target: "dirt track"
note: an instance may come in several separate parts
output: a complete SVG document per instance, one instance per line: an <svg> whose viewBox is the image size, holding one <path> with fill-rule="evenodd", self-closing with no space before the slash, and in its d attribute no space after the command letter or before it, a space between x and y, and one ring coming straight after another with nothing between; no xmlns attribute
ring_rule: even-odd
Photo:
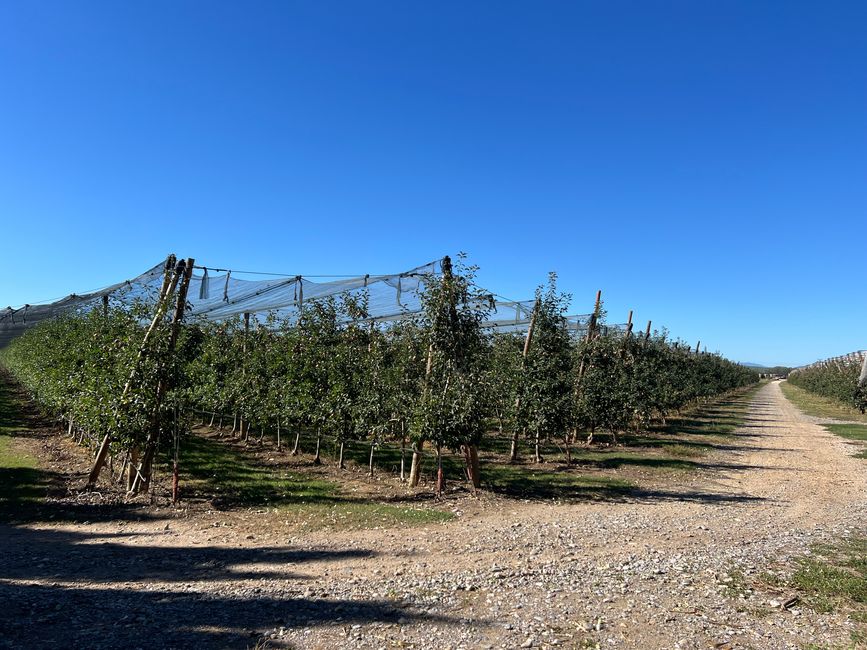
<svg viewBox="0 0 867 650"><path fill-rule="evenodd" d="M456 521L409 531L390 529L298 535L282 534L267 515L251 512L226 527L219 514L203 518L0 528L0 645L40 647L56 643L85 647L252 647L262 638L275 647L466 647L737 648L796 648L808 643L847 643L852 624L839 616L776 608L769 602L787 597L761 585L760 573L785 568L787 558L804 553L811 542L861 527L867 522L867 463L851 457L851 447L801 415L771 382L756 394L744 428L730 441L733 448L713 455L702 474L618 501L560 505L492 500L468 508Z"/></svg>

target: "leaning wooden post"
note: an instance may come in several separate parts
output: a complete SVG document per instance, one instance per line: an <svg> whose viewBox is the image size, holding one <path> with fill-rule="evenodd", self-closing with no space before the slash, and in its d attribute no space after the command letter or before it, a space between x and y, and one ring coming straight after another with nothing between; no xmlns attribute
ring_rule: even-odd
<svg viewBox="0 0 867 650"><path fill-rule="evenodd" d="M248 341L250 322L250 313L246 311L243 315L244 321L244 333L242 345L242 376L246 376L247 364ZM242 411L240 421L240 439L247 442L248 436L249 422L243 417L243 408Z"/></svg>
<svg viewBox="0 0 867 650"><path fill-rule="evenodd" d="M700 350L700 346L701 344L700 339L697 343L695 351L695 354L699 354Z"/></svg>
<svg viewBox="0 0 867 650"><path fill-rule="evenodd" d="M651 331L651 324L652 324L651 320L648 320L645 333L644 340L647 341L650 339Z"/></svg>
<svg viewBox="0 0 867 650"><path fill-rule="evenodd" d="M164 270L163 282L155 311L154 317L143 339L118 403L118 409L123 410L126 399L144 356L150 339L158 324L162 319L168 304L168 298L175 290L179 277L175 265L175 256L171 253L167 258ZM96 455L85 489L92 489L95 485L107 457L111 441L111 432L105 434Z"/></svg>
<svg viewBox="0 0 867 650"><path fill-rule="evenodd" d="M151 426L142 460L136 475L131 491L136 492L148 489L151 473L152 463L159 435L159 413L168 385L165 365L161 370L161 375L158 381L154 407L152 411ZM175 349L180 327L186 308L188 290L193 270L194 259L189 258L185 261L178 262L177 270L183 279L178 290L175 311L172 319L169 339L166 354L170 358Z"/></svg>
<svg viewBox="0 0 867 650"><path fill-rule="evenodd" d="M630 338L632 333L633 325L632 319L633 317L633 310L630 310L628 316L626 328L625 337L623 338Z"/></svg>
<svg viewBox="0 0 867 650"><path fill-rule="evenodd" d="M537 315L540 305L540 300L536 299L525 339L522 355L521 372L524 370L531 343L536 321ZM510 462L516 462L518 455L519 430L516 423L511 443L510 456ZM516 397L514 410L517 417L521 402L520 392Z"/></svg>

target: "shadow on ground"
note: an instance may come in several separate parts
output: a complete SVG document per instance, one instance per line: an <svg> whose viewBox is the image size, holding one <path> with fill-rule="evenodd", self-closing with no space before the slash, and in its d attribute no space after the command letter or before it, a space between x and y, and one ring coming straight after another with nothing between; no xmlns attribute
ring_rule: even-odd
<svg viewBox="0 0 867 650"><path fill-rule="evenodd" d="M0 545L4 550L0 565L0 647L192 647L199 648L252 647L261 636L278 627L292 628L332 624L419 622L450 623L450 618L416 612L386 600L353 601L302 596L292 582L302 577L303 566L315 562L320 570L323 563L375 557L375 552L361 549L325 550L284 547L249 548L144 546L119 544L115 539L129 534L93 534L0 526Z"/></svg>

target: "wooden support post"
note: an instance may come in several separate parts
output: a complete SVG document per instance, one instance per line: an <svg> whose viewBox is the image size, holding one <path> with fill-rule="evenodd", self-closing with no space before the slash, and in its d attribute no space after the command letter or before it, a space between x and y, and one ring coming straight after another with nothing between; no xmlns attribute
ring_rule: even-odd
<svg viewBox="0 0 867 650"><path fill-rule="evenodd" d="M525 340L522 354L521 369L523 373L530 347L535 326L538 311L540 307L540 301L537 299L535 303ZM511 442L510 455L510 462L516 462L518 455L519 430L516 425ZM520 407L521 401L521 396L517 395L514 408L516 415Z"/></svg>
<svg viewBox="0 0 867 650"><path fill-rule="evenodd" d="M103 314L103 316L107 318L109 309L109 296L110 295L106 294L102 296Z"/></svg>
<svg viewBox="0 0 867 650"><path fill-rule="evenodd" d="M633 325L632 318L633 320L633 310L630 310L628 316L627 324L626 327L625 338L630 338L632 333Z"/></svg>
<svg viewBox="0 0 867 650"><path fill-rule="evenodd" d="M174 293L180 276L176 271L175 265L176 257L171 253L167 258L164 273L163 282L152 322L146 332L118 403L118 410L124 409L126 399L147 350L149 341L158 324L162 320L168 305L168 297ZM93 466L89 475L86 489L92 489L95 485L107 457L111 441L111 432L105 434L95 457Z"/></svg>
<svg viewBox="0 0 867 650"><path fill-rule="evenodd" d="M416 487L420 479L422 456L422 450L424 443L424 438L414 442L412 448L413 451L412 456L409 483L409 487ZM424 392L428 392L428 382L432 371L434 347L432 342L429 346L425 373ZM451 278L451 260L449 256L445 256L441 263L441 267L443 275L443 282L447 278Z"/></svg>
<svg viewBox="0 0 867 650"><path fill-rule="evenodd" d="M243 365L241 370L242 372L242 376L246 376L247 364L247 354L248 346L247 342L249 333L250 321L250 313L246 311L243 315L244 321L244 336L242 345ZM240 421L240 431L239 433L241 440L246 441L248 438L249 422L246 421L242 413Z"/></svg>
<svg viewBox="0 0 867 650"><path fill-rule="evenodd" d="M148 490L151 475L152 463L159 437L159 413L168 385L168 378L164 375L167 369L165 365L161 370L154 407L151 418L151 427L146 444L141 464L138 471L131 492L138 492ZM188 290L193 271L194 259L188 258L184 263L179 262L177 267L178 271L177 275L181 275L182 281L178 290L175 311L172 318L170 334L166 352L168 356L172 355L175 349L180 327L186 308Z"/></svg>
<svg viewBox="0 0 867 650"><path fill-rule="evenodd" d="M602 291L598 289L595 301L594 310L592 314L588 325L587 340L591 340L595 338L601 303L601 297Z"/></svg>
<svg viewBox="0 0 867 650"><path fill-rule="evenodd" d="M699 340L696 346L695 354L699 354L700 350L700 346L701 344L700 340Z"/></svg>
<svg viewBox="0 0 867 650"><path fill-rule="evenodd" d="M648 320L644 338L646 342L647 341L649 340L651 333L651 324L652 324L651 320Z"/></svg>

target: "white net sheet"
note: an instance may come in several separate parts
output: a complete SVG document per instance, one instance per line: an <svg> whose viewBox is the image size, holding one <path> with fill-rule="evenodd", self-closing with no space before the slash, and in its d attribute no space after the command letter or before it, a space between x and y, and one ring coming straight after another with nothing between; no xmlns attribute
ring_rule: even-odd
<svg viewBox="0 0 867 650"><path fill-rule="evenodd" d="M249 273L196 265L188 293L189 310L186 318L220 321L246 313L262 316L273 312L278 318L292 320L306 302L363 291L367 293L369 321L382 322L401 320L417 314L421 308L421 292L426 278L441 273L441 259L402 272L383 275L350 276L316 281L302 275L270 277L266 279L246 279L238 277ZM29 328L47 319L70 313L83 312L100 306L106 302L128 304L157 296L163 278L164 262L160 262L135 278L84 294L72 294L60 300L46 304L8 307L0 312L0 348ZM498 332L523 332L529 326L534 300L512 301L491 294L493 308L485 325ZM580 336L586 331L590 315L571 315L567 319L569 330ZM612 332L623 331L624 325L606 326Z"/></svg>

